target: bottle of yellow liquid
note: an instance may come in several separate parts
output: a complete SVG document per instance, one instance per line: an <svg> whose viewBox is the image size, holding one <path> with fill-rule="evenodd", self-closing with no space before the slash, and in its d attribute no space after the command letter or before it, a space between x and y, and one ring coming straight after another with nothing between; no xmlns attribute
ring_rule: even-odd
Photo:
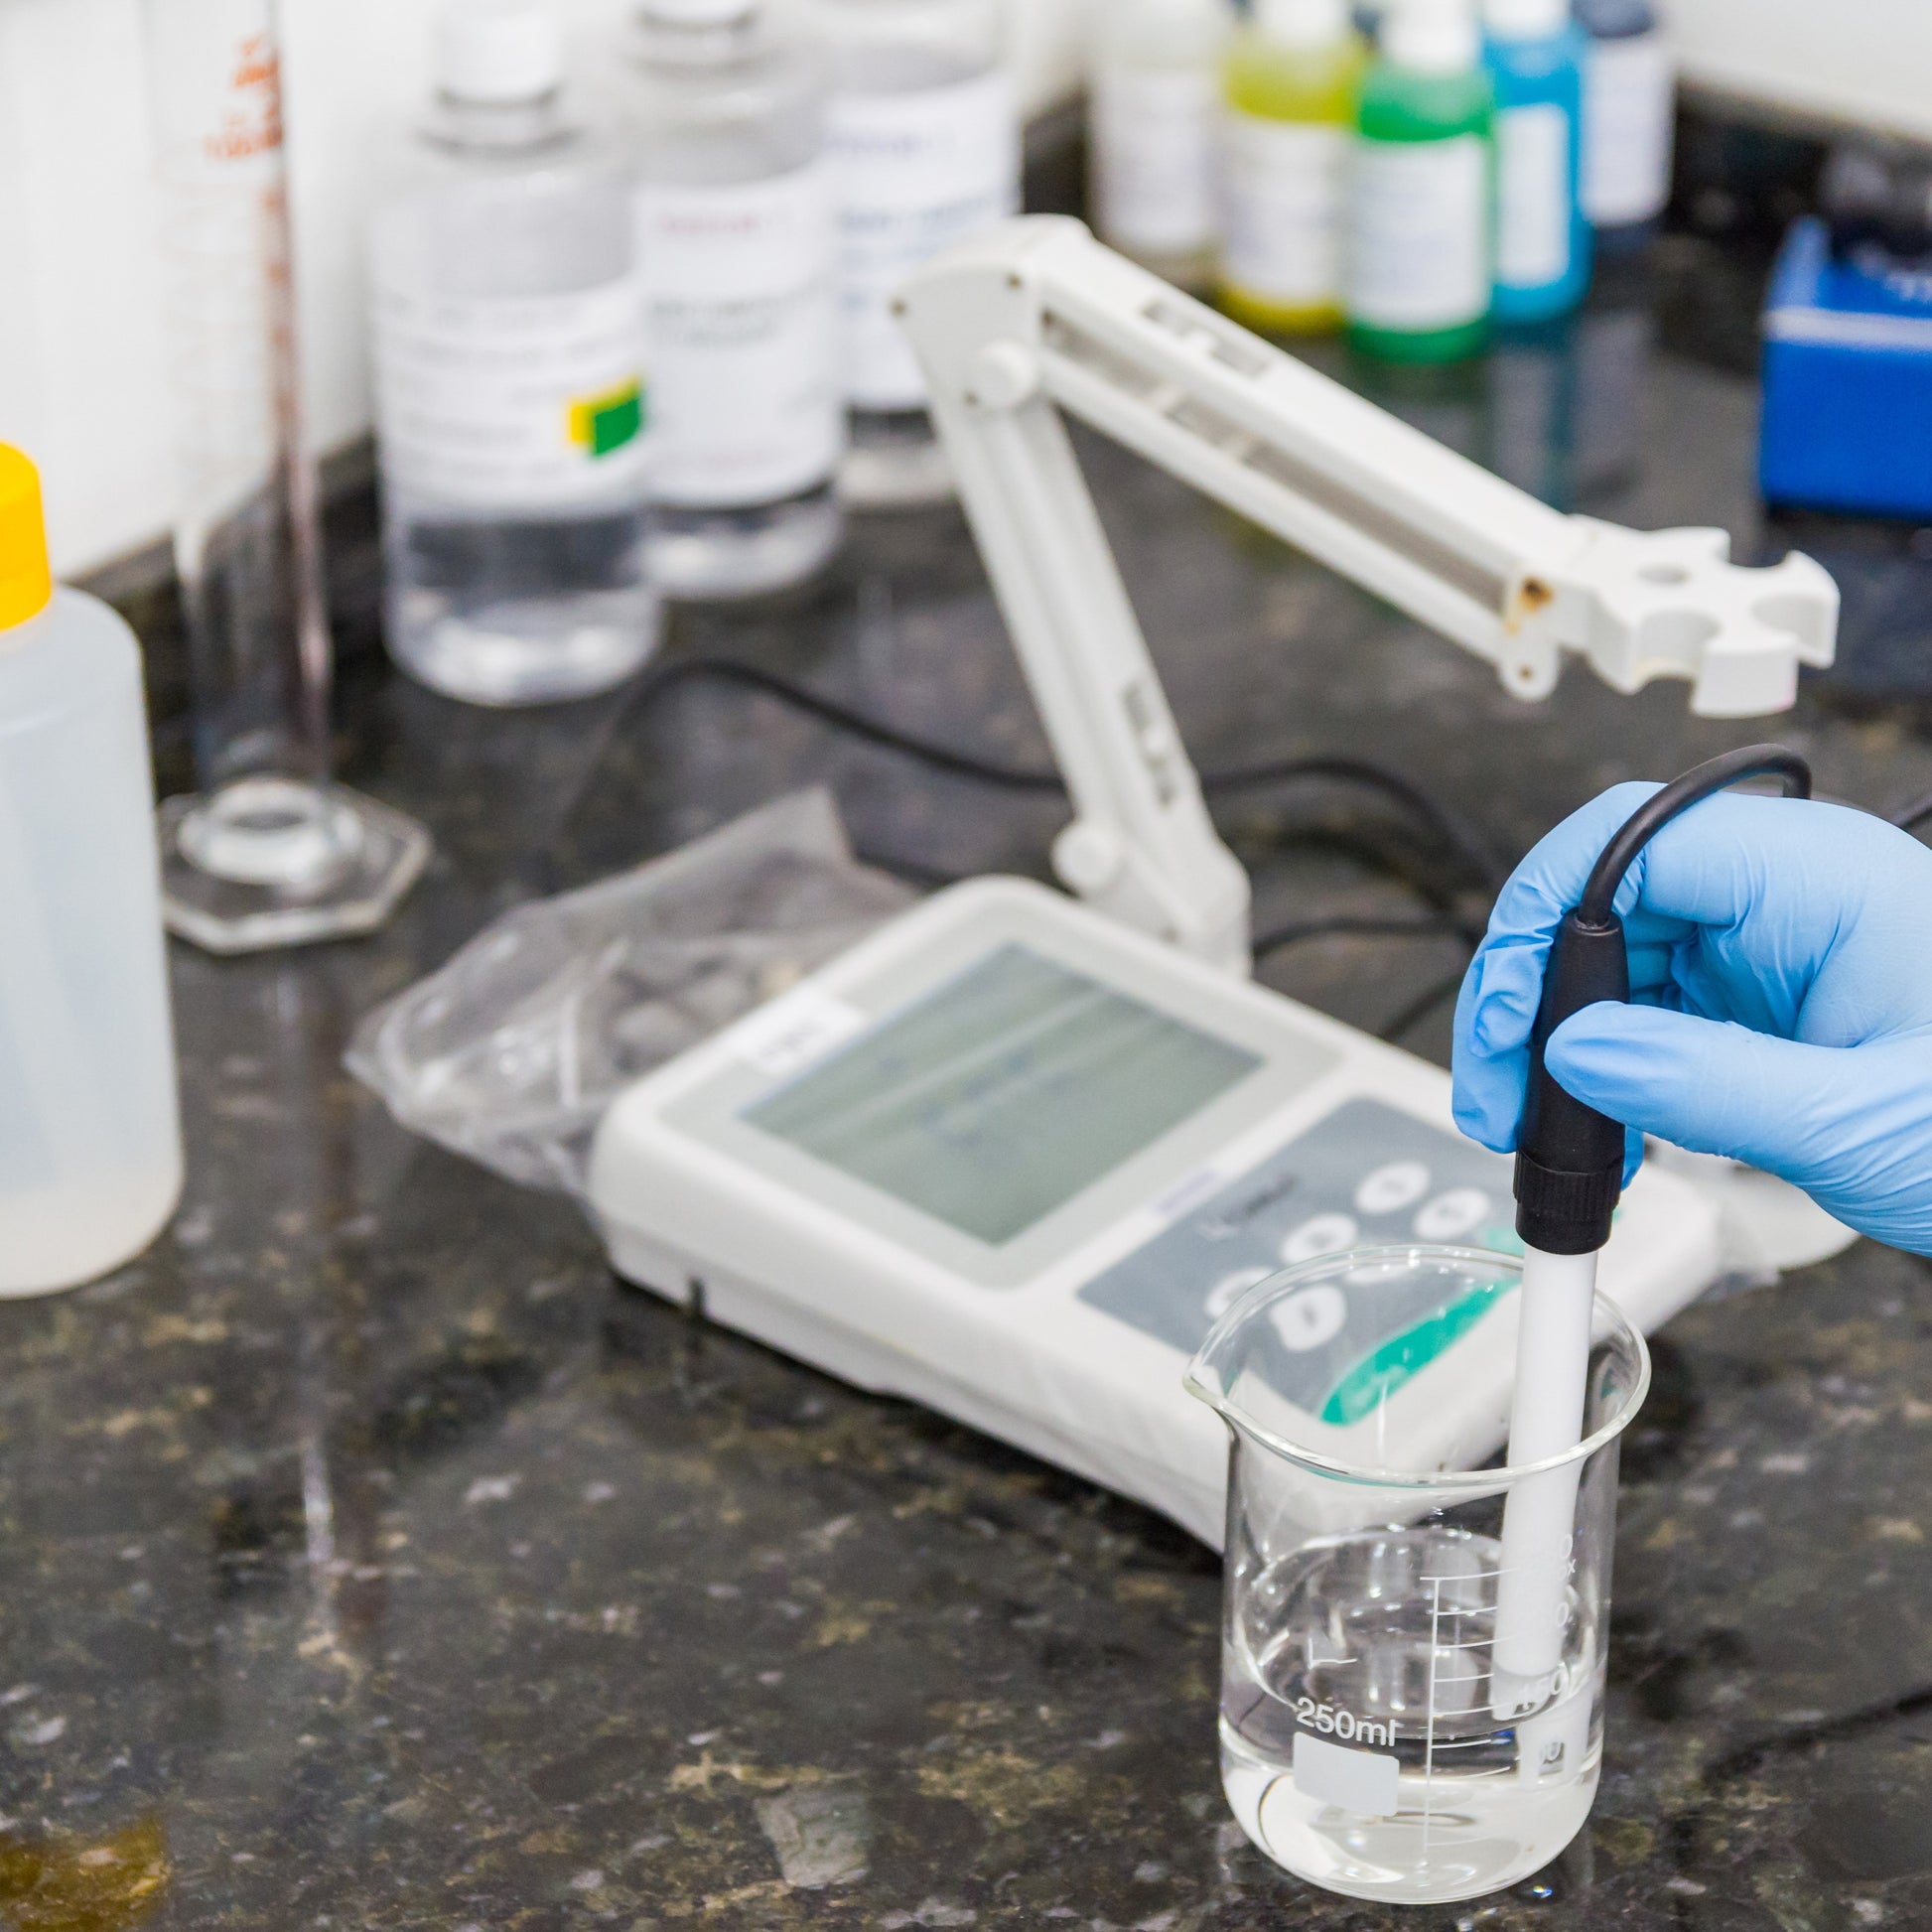
<svg viewBox="0 0 1932 1932"><path fill-rule="evenodd" d="M1224 229L1221 293L1227 311L1251 326L1272 333L1315 333L1340 324L1346 165L1367 51L1352 27L1347 0L1256 0L1252 21L1231 46L1227 64L1223 162Z"/></svg>

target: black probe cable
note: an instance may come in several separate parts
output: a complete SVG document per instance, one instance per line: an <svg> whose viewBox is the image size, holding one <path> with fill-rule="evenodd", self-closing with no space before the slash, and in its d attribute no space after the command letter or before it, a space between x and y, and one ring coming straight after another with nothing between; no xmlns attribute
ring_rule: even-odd
<svg viewBox="0 0 1932 1932"><path fill-rule="evenodd" d="M1553 942L1532 1042L1532 1060L1516 1169L1517 1229L1525 1244L1548 1255L1574 1256L1593 1253L1606 1245L1622 1188L1626 1128L1576 1099L1549 1074L1545 1059L1550 1038L1564 1022L1589 1006L1607 1002L1627 1005L1631 994L1624 927L1614 908L1615 897L1631 867L1657 833L1702 801L1750 778L1778 777L1791 797L1810 798L1813 776L1806 761L1785 748L1759 745L1703 764L1647 800L1604 847L1577 906L1564 917Z"/></svg>

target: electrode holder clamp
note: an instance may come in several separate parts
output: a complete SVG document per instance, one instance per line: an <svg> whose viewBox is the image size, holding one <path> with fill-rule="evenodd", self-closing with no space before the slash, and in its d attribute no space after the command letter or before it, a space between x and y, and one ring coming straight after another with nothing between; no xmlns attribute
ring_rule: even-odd
<svg viewBox="0 0 1932 1932"><path fill-rule="evenodd" d="M1571 1256L1594 1253L1607 1244L1622 1191L1627 1128L1571 1095L1547 1070L1548 1041L1566 1021L1594 1004L1628 1004L1630 990L1627 942L1613 902L1629 869L1653 837L1674 819L1711 796L1752 777L1780 777L1789 797L1810 798L1813 777L1806 761L1780 747L1758 746L1712 760L1660 791L1629 820L1603 850L1578 906L1566 913L1553 942L1531 1048L1531 1066L1515 1173L1517 1232L1526 1246L1546 1254Z"/></svg>

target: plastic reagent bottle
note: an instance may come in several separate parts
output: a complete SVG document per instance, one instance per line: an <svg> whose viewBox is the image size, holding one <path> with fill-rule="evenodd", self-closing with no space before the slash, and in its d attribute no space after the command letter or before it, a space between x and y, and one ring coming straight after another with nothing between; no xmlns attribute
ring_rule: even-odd
<svg viewBox="0 0 1932 1932"><path fill-rule="evenodd" d="M1385 18L1380 55L1365 78L1350 171L1350 226L1346 278L1350 340L1365 352L1401 362L1447 362L1478 352L1486 340L1492 296L1493 99L1470 0L1396 0Z"/></svg>
<svg viewBox="0 0 1932 1932"><path fill-rule="evenodd" d="M1586 71L1585 154L1582 195L1585 214L1600 230L1640 238L1663 212L1670 196L1674 138L1674 75L1672 59L1662 23L1652 0L1577 0L1578 19L1591 40Z"/></svg>
<svg viewBox="0 0 1932 1932"><path fill-rule="evenodd" d="M815 575L837 550L844 526L834 484L844 447L836 208L825 139L823 69L802 45L770 32L762 0L642 0L632 49L630 145L638 176L638 250L653 410L647 450L652 577L671 597L704 599L771 592Z"/></svg>
<svg viewBox="0 0 1932 1932"><path fill-rule="evenodd" d="M1336 327L1342 321L1343 231L1350 133L1356 118L1367 51L1353 29L1346 0L1257 0L1252 24L1237 37L1228 58L1224 161L1225 233L1222 281L1224 306L1249 325L1272 332L1305 333Z"/></svg>
<svg viewBox="0 0 1932 1932"><path fill-rule="evenodd" d="M1590 233L1581 204L1583 78L1589 43L1571 18L1569 0L1485 0L1488 66L1494 89L1497 181L1495 317L1499 322L1536 323L1572 312L1584 299L1589 280Z"/></svg>
<svg viewBox="0 0 1932 1932"><path fill-rule="evenodd" d="M1004 63L1004 10L1000 0L820 0L814 15L826 35L835 86L828 125L840 201L845 387L853 444L841 477L842 493L855 506L885 507L942 500L953 490L950 471L931 426L922 371L891 309L897 290L911 272L953 244L1019 211L1022 148L1016 94Z"/></svg>
<svg viewBox="0 0 1932 1932"><path fill-rule="evenodd" d="M0 1298L21 1298L73 1287L112 1271L145 1249L175 1211L184 1173L160 891L159 862L140 648L125 622L101 602L52 584L37 472L21 452L0 445Z"/></svg>
<svg viewBox="0 0 1932 1932"><path fill-rule="evenodd" d="M1213 278L1220 230L1219 190L1223 61L1234 19L1229 0L1111 0L1096 20L1090 97L1091 155L1096 226L1103 240L1165 278L1189 288L1203 288Z"/></svg>
<svg viewBox="0 0 1932 1932"><path fill-rule="evenodd" d="M624 680L653 652L660 605L646 574L643 348L631 189L621 165L563 110L559 33L542 0L453 0L438 23L438 98L415 143L413 180L378 211L372 235L375 365L388 574L387 624L390 651L411 675L451 696L489 705L531 704L589 695Z"/></svg>

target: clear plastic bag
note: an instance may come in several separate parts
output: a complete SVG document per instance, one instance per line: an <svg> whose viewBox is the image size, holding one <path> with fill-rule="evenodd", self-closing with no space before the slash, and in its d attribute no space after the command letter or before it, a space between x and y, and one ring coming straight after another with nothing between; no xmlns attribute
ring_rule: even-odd
<svg viewBox="0 0 1932 1932"><path fill-rule="evenodd" d="M518 907L490 925L434 974L367 1017L356 1030L345 1062L405 1126L521 1183L584 1195L591 1139L604 1111L621 1089L783 991L915 902L914 892L855 860L830 793L814 789L786 796L663 858L583 891Z"/></svg>

